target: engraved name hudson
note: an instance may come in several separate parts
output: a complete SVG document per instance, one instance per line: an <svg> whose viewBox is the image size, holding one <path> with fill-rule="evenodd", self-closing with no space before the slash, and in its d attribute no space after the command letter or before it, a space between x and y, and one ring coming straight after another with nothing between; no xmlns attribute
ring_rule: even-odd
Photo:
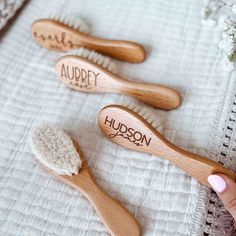
<svg viewBox="0 0 236 236"><path fill-rule="evenodd" d="M120 122L118 122L114 119L107 116L106 117L104 123L105 125L109 125L114 131L114 133L109 134L110 139L111 138L120 137L118 136L122 137L130 142L135 144L137 146L149 146L150 142L151 142L151 138L147 137L146 135L141 133L142 132L137 131L130 127L128 127L124 124Z"/></svg>

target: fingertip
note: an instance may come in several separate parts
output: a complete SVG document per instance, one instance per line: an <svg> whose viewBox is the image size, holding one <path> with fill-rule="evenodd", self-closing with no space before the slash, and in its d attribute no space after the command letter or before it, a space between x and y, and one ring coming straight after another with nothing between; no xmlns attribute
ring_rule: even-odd
<svg viewBox="0 0 236 236"><path fill-rule="evenodd" d="M209 178L207 179L209 183L213 189L215 191L219 193L221 193L225 191L227 187L227 183L225 179L222 176L214 174L215 175L211 175L207 177Z"/></svg>

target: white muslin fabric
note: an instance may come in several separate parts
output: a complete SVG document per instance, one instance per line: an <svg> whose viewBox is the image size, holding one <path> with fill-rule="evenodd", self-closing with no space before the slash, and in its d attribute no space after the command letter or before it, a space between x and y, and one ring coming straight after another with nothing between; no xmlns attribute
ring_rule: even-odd
<svg viewBox="0 0 236 236"><path fill-rule="evenodd" d="M97 214L80 193L59 182L40 168L30 148L29 141L29 134L32 128L44 122L56 123L69 132L80 145L96 178L105 191L118 200L135 216L141 226L143 235L174 236L186 236L203 235L206 217L206 204L209 193L208 189L200 186L198 182L168 161L158 157L127 150L107 140L98 128L97 119L99 110L106 105L111 104L134 103L145 107L156 115L157 119L163 119L163 132L165 137L178 146L206 157L213 158L209 151L215 136L215 125L221 115L222 107L227 96L231 78L225 75L222 69L221 54L217 44L219 37L217 29L201 24L203 3L199 1L180 0L166 1L160 0L138 1L126 0L117 1L107 0L96 1L66 0L33 0L28 2L8 31L2 37L0 43L0 191L0 235L108 235ZM68 14L76 14L90 24L92 35L114 39L122 39L136 41L144 45L148 53L146 62L135 64L116 61L120 75L128 79L169 85L181 92L183 103L178 109L168 112L152 108L132 98L115 94L88 94L71 90L60 81L55 72L55 62L63 53L49 51L39 46L32 38L30 28L33 21L51 14L52 11Z"/></svg>

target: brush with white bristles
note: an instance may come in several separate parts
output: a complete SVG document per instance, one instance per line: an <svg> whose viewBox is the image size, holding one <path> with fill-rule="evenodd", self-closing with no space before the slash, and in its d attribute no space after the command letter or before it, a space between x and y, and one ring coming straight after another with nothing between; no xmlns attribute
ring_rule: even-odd
<svg viewBox="0 0 236 236"><path fill-rule="evenodd" d="M123 104L123 106L124 106L131 110L135 112L139 115L143 117L152 127L162 134L163 132L164 127L163 126L163 118L159 116L160 117L158 117L148 109L146 107L142 106L140 106L132 104L128 103L130 104Z"/></svg>
<svg viewBox="0 0 236 236"><path fill-rule="evenodd" d="M81 48L71 51L65 55L63 56L73 56L82 57L85 59L86 59L99 66L102 66L104 69L109 71L114 74L117 74L118 70L116 64L110 59L112 58L103 55L94 51L89 50L85 48ZM60 58L59 59L60 61Z"/></svg>
<svg viewBox="0 0 236 236"><path fill-rule="evenodd" d="M47 18L37 20L33 23L31 28L33 36L38 43L42 46L47 48L51 50L62 51L66 51L76 49L82 47L87 48L91 50L95 50L101 53L108 55L117 59L129 62L134 63L142 62L145 58L146 54L145 50L143 46L137 43L131 41L103 39L96 37L88 35L89 27L80 19L75 17L65 16L58 14L53 14Z"/></svg>
<svg viewBox="0 0 236 236"><path fill-rule="evenodd" d="M124 147L141 152L150 154L161 157L170 161L206 186L210 186L207 180L208 176L212 174L219 173L225 174L230 178L235 181L236 175L233 171L214 161L182 149L176 146L165 138L154 126L158 127L161 125L155 123L152 117L147 116L145 111L143 112L139 109L133 108L131 109L125 106L117 105L110 105L105 107L100 111L98 120L100 128L107 138L116 143Z"/></svg>
<svg viewBox="0 0 236 236"><path fill-rule="evenodd" d="M169 110L177 108L181 103L181 95L176 90L164 85L155 84L133 81L122 78L115 74L117 70L114 64L111 60L95 52L82 48L77 51L77 55L73 50L73 55L67 55L60 57L56 64L56 68L59 78L68 86L73 89L84 92L93 93L118 93L134 97L152 106L162 109Z"/></svg>
<svg viewBox="0 0 236 236"><path fill-rule="evenodd" d="M127 235L140 236L140 230L136 221L131 214L116 201L110 197L100 189L90 171L86 161L79 147L75 148L74 144L70 136L61 129L54 125L50 124L44 124L34 129L31 135L31 147L33 152L43 168L61 181L80 191L90 202L94 207L104 224L112 236L122 236Z"/></svg>

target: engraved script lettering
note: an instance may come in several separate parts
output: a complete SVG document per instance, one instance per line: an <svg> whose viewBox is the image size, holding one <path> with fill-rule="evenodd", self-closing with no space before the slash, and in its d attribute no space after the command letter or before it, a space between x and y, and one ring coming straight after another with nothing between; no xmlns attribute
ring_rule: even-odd
<svg viewBox="0 0 236 236"><path fill-rule="evenodd" d="M58 34L53 34L45 35L42 33L40 33L34 32L34 37L38 39L40 41L47 42L50 48L57 50L71 49L80 47L81 45L73 43L71 40L67 39L66 34L66 32L62 32Z"/></svg>

